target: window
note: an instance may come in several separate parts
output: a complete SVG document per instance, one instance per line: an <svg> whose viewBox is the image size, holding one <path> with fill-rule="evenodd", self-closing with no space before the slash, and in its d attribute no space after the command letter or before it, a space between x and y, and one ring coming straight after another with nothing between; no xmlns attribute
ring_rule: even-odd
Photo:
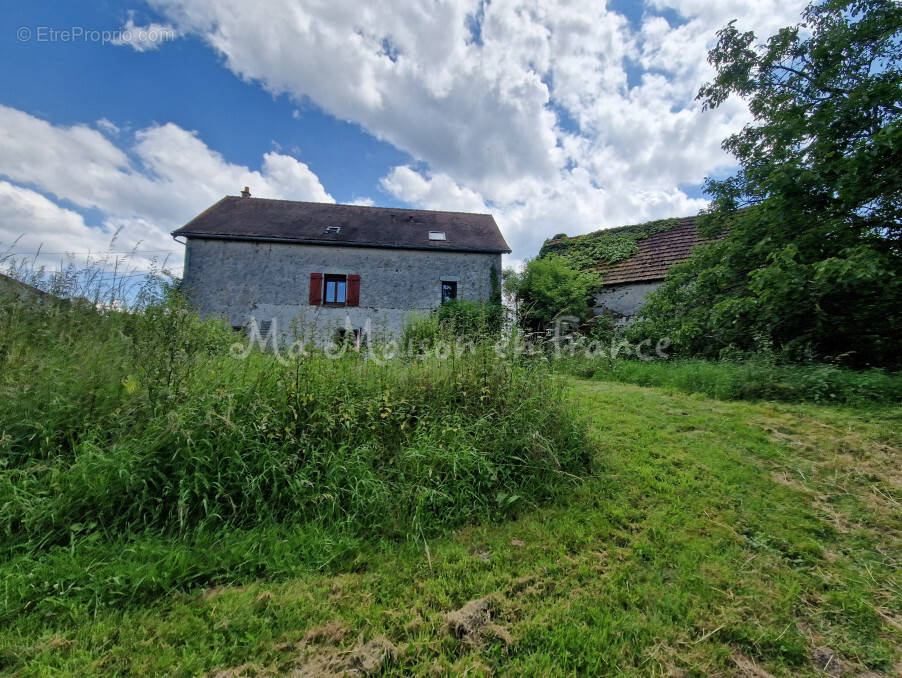
<svg viewBox="0 0 902 678"><path fill-rule="evenodd" d="M447 239L444 231L429 231L428 236L429 240L438 241L443 241Z"/></svg>
<svg viewBox="0 0 902 678"><path fill-rule="evenodd" d="M324 275L324 305L346 305L347 281L347 277L343 275Z"/></svg>
<svg viewBox="0 0 902 678"><path fill-rule="evenodd" d="M324 231L324 234L339 234L340 232L340 226L327 226Z"/></svg>
<svg viewBox="0 0 902 678"><path fill-rule="evenodd" d="M318 273L310 273L309 302L310 306L342 306L357 307L360 302L360 284L361 278L359 274L338 275Z"/></svg>
<svg viewBox="0 0 902 678"><path fill-rule="evenodd" d="M457 281L441 281L441 299L442 303L457 299Z"/></svg>

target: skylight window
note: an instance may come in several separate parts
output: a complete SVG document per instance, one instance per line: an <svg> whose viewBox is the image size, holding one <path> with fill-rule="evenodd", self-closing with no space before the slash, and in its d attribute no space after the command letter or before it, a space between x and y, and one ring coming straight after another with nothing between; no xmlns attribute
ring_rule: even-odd
<svg viewBox="0 0 902 678"><path fill-rule="evenodd" d="M339 234L341 226L327 226L324 231L324 234Z"/></svg>
<svg viewBox="0 0 902 678"><path fill-rule="evenodd" d="M429 231L428 238L432 241L442 241L447 240L446 235L444 231Z"/></svg>

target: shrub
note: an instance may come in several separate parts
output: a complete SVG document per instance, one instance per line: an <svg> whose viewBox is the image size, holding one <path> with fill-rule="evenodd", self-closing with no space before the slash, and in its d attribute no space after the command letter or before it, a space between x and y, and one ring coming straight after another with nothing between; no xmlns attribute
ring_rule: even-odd
<svg viewBox="0 0 902 678"><path fill-rule="evenodd" d="M463 339L471 342L492 341L499 337L504 318L504 308L499 304L480 302L469 300L452 300L442 304L439 308L430 313L411 315L406 324L402 336L402 345L405 351L412 352L427 350L434 347L440 341L451 343Z"/></svg>
<svg viewBox="0 0 902 678"><path fill-rule="evenodd" d="M529 261L521 273L507 271L505 285L507 292L515 298L517 318L521 326L528 332L542 332L548 329L558 317L571 316L585 322L591 315L590 308L592 295L601 285L601 277L593 271L582 271L562 256L547 256Z"/></svg>
<svg viewBox="0 0 902 678"><path fill-rule="evenodd" d="M870 403L894 403L902 400L902 375L877 369L857 371L826 364L798 365L779 365L761 358L753 358L743 361L709 361L693 359L669 361L611 360L604 358L590 360L575 358L560 362L559 367L574 376L632 383L642 386L670 387L689 393L698 393L724 400L748 400L761 399L797 402L802 401L851 405L864 405Z"/></svg>

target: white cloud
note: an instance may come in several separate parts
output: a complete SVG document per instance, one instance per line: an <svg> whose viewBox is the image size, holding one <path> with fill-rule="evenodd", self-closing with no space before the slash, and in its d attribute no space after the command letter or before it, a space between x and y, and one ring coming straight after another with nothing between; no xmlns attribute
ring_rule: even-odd
<svg viewBox="0 0 902 678"><path fill-rule="evenodd" d="M403 166L392 169L382 181L383 189L414 204L445 209L492 210L518 257L533 255L544 237L559 231L573 233L650 218L693 213L704 203L689 199L678 187L729 167L732 161L720 148L721 140L749 120L747 109L735 102L703 115L694 94L711 73L706 58L717 30L733 18L763 35L797 21L805 0L648 0L638 27L597 0L400 0L390 3L319 2L302 4L289 0L248 3L243 0L149 0L180 31L197 35L223 56L225 65L242 79L258 82L272 93L287 93L300 102L309 99L337 118L354 122L413 156L419 169ZM655 11L673 9L685 20L675 28Z"/></svg>
<svg viewBox="0 0 902 678"><path fill-rule="evenodd" d="M119 134L121 130L118 126L111 121L105 118L101 118L94 123L98 129L110 136L115 136Z"/></svg>
<svg viewBox="0 0 902 678"><path fill-rule="evenodd" d="M164 266L171 270L181 267L181 254L166 235L143 219L108 219L99 227L88 226L78 212L61 206L35 191L0 180L0 269L23 260L30 266L35 264L58 270L70 264L80 267L91 261L114 264L118 261L130 268L146 269L155 265Z"/></svg>
<svg viewBox="0 0 902 678"><path fill-rule="evenodd" d="M482 197L475 191L461 187L449 175L441 174L427 177L406 166L395 167L382 181L381 186L389 193L426 208L465 212L485 213L489 211Z"/></svg>
<svg viewBox="0 0 902 678"><path fill-rule="evenodd" d="M128 46L139 52L144 52L158 49L165 42L175 40L178 36L178 31L170 24L162 24L154 22L143 26L135 25L132 11L123 27L117 31L110 43L117 46Z"/></svg>
<svg viewBox="0 0 902 678"><path fill-rule="evenodd" d="M0 106L0 176L6 177L0 199L0 252L17 236L24 235L15 249L30 254L40 242L47 251L85 252L109 247L110 238L118 231L116 251L127 251L139 244L139 249L173 254L175 269L181 266L181 247L170 238L169 233L227 194L237 194L244 185L250 186L254 196L328 202L335 202L308 167L293 157L273 152L264 154L260 171L231 163L209 147L194 133L170 123L141 129L130 138L128 147L118 147L100 132L85 125L57 126L16 109ZM103 220L100 227L86 225L78 212L59 206L45 195L71 203L74 207L100 210Z"/></svg>

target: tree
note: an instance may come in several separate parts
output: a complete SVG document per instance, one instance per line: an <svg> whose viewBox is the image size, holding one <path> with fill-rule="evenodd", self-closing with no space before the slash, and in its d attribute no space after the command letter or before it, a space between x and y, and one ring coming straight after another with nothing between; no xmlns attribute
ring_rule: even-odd
<svg viewBox="0 0 902 678"><path fill-rule="evenodd" d="M835 359L859 365L900 365L902 320L902 120L902 4L889 0L829 0L806 8L802 24L782 29L763 45L731 23L718 32L718 42L708 56L717 76L698 92L705 108L716 108L734 94L746 100L754 121L722 143L739 161L738 173L724 180L705 180L713 205L700 222L704 234L721 236L688 261L674 268L663 286L653 294L629 333L633 335L668 335L679 353L715 357L725 351L773 349L789 359Z"/></svg>
<svg viewBox="0 0 902 678"><path fill-rule="evenodd" d="M572 316L584 321L592 315L590 307L592 296L601 286L601 277L593 271L580 270L560 256L548 256L530 260L521 272L506 271L505 290L515 298L517 317L522 327L529 332L541 332L551 326L557 317Z"/></svg>

